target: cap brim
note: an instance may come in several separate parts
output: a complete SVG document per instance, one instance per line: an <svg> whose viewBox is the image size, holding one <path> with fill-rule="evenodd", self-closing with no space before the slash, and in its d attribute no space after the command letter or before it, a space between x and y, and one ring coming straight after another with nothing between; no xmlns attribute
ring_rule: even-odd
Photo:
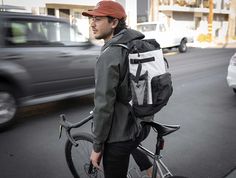
<svg viewBox="0 0 236 178"><path fill-rule="evenodd" d="M86 11L88 12L82 12L82 15L85 16L91 17L92 16L108 16L104 14L96 11L90 10Z"/></svg>

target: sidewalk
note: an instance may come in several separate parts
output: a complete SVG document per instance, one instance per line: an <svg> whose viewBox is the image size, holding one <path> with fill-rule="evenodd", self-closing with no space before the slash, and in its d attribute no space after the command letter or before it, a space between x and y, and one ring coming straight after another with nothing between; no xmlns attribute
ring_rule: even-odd
<svg viewBox="0 0 236 178"><path fill-rule="evenodd" d="M236 40L232 40L226 43L222 43L210 42L212 43L206 42L197 42L197 41L193 43L189 43L188 46L190 47L205 48L236 48Z"/></svg>

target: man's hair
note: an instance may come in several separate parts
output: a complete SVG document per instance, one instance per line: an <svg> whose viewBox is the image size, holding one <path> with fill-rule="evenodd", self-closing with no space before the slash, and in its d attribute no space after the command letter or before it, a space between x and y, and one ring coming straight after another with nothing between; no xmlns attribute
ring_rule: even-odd
<svg viewBox="0 0 236 178"><path fill-rule="evenodd" d="M122 30L127 28L127 27L126 23L125 18L123 18L119 20L118 18L118 24L114 30L114 35L115 35L121 31ZM115 18L113 17L108 16L108 21L109 23L113 21Z"/></svg>

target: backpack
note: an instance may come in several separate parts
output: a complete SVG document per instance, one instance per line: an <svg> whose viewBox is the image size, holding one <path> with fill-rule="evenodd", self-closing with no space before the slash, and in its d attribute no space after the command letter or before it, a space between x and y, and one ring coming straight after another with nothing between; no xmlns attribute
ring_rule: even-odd
<svg viewBox="0 0 236 178"><path fill-rule="evenodd" d="M163 108L167 104L169 99L173 92L172 82L171 77L171 73L167 72L165 62L169 68L167 60L164 57L162 51L159 44L155 39L143 40L138 39L130 42L127 45L123 44L114 44L117 46L121 46L127 50L127 55L128 65L125 70L129 72L129 85L131 92L131 100L128 104L131 111L132 115L139 118L143 118L147 116L152 116Z"/></svg>

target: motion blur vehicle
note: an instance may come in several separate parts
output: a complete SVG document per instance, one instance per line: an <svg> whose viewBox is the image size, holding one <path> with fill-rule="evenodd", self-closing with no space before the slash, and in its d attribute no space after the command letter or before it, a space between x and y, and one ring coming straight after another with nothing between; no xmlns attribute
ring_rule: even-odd
<svg viewBox="0 0 236 178"><path fill-rule="evenodd" d="M236 52L231 58L229 63L227 77L227 82L230 88L232 88L236 95Z"/></svg>
<svg viewBox="0 0 236 178"><path fill-rule="evenodd" d="M94 76L94 68L96 63L96 59L100 51L100 46L95 45L81 34L65 20L50 16L41 16L33 15L28 13L0 11L0 130L7 128L14 123L19 107L44 103L93 93L95 81Z"/></svg>

